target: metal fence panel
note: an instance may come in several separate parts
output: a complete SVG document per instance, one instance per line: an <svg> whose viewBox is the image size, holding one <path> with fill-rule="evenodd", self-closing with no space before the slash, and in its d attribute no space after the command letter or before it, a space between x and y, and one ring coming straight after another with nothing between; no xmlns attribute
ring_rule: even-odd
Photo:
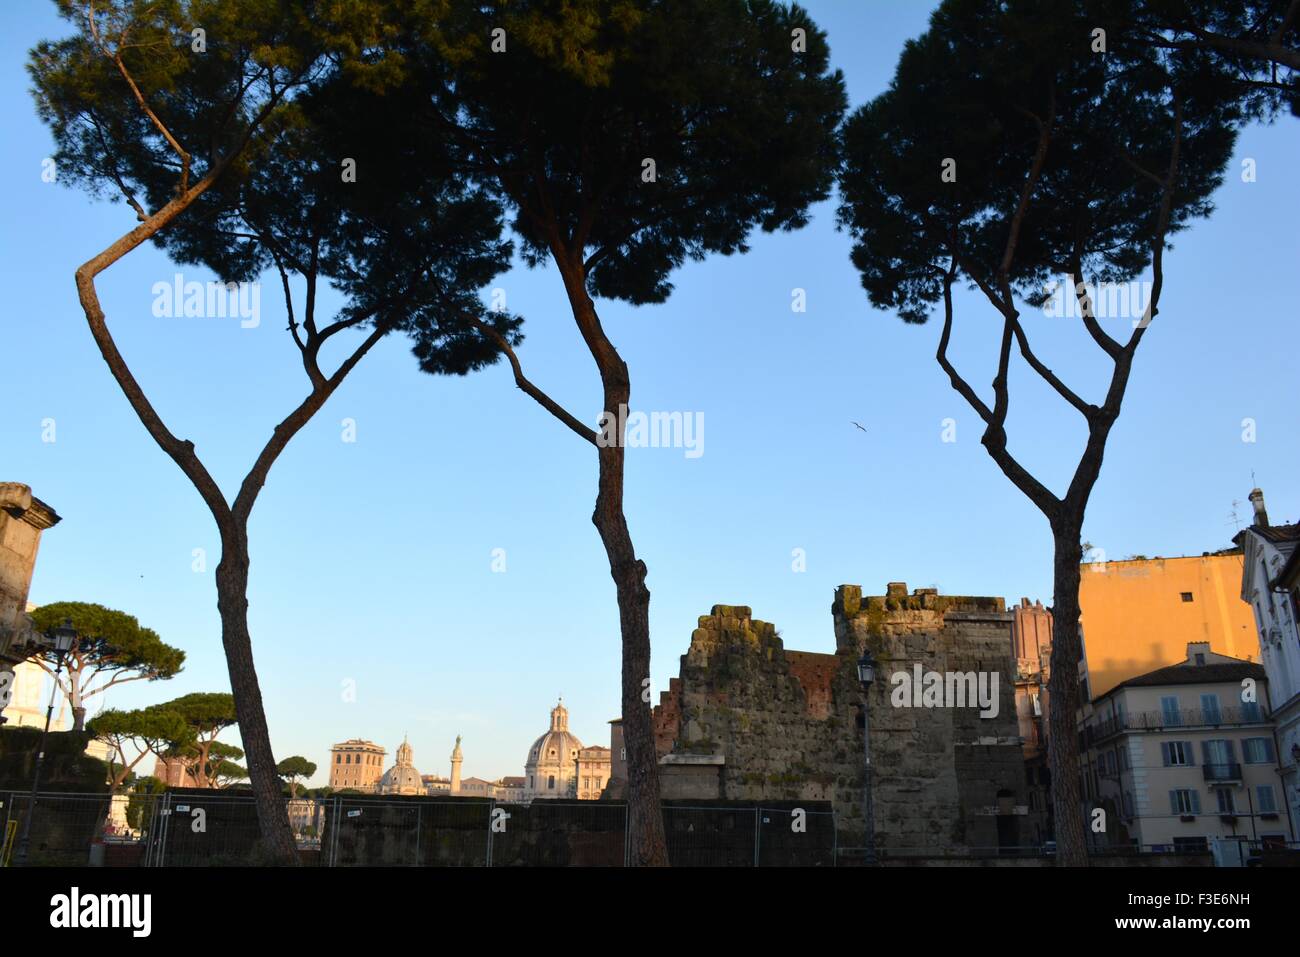
<svg viewBox="0 0 1300 957"><path fill-rule="evenodd" d="M836 836L834 813L827 811L811 811L803 808L785 809L759 808L758 866L836 866Z"/></svg>
<svg viewBox="0 0 1300 957"><path fill-rule="evenodd" d="M92 840L108 813L110 797L107 793L40 793L37 797L32 813L26 866L82 866L87 864ZM30 792L0 792L5 805L6 831L3 840L8 864L15 864L25 820L32 809Z"/></svg>
<svg viewBox="0 0 1300 957"><path fill-rule="evenodd" d="M542 800L527 804L497 804L493 810L491 866L623 866L625 862L627 812L623 804Z"/></svg>
<svg viewBox="0 0 1300 957"><path fill-rule="evenodd" d="M431 800L422 798L378 799L365 796L337 796L327 804L325 844L329 847L327 866L487 866L489 858L491 801L464 799Z"/></svg>
<svg viewBox="0 0 1300 957"><path fill-rule="evenodd" d="M663 810L668 853L671 866L734 867L755 865L758 815L757 808L690 806L665 806Z"/></svg>
<svg viewBox="0 0 1300 957"><path fill-rule="evenodd" d="M253 800L241 795L224 795L217 790L205 794L171 793L159 816L159 866L179 867L190 866L239 866L262 862L260 832Z"/></svg>
<svg viewBox="0 0 1300 957"><path fill-rule="evenodd" d="M530 804L499 804L490 799L409 796L335 795L324 800L298 799L287 805L303 864L325 866L499 866L626 866L629 851L628 812L625 802L535 801ZM270 862L261 842L255 804L250 793L202 789L176 789L157 795L130 795L127 827L117 827L104 835L104 865L169 867L258 865ZM835 816L823 807L763 807L738 803L663 806L669 861L674 866L734 867L773 866L834 866L837 858ZM93 839L110 806L108 794L41 794L36 801L28 864L87 865ZM21 792L0 792L0 848L7 832L12 854L30 796Z"/></svg>

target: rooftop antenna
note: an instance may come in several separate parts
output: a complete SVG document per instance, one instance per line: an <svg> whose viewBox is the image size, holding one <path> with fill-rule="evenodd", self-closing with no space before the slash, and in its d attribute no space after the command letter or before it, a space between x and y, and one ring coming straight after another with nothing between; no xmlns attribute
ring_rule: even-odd
<svg viewBox="0 0 1300 957"><path fill-rule="evenodd" d="M1232 502L1232 507L1230 513L1230 523L1224 523L1227 524L1234 524L1238 533L1241 529L1241 523L1237 511L1238 506L1241 504L1239 500L1234 499Z"/></svg>

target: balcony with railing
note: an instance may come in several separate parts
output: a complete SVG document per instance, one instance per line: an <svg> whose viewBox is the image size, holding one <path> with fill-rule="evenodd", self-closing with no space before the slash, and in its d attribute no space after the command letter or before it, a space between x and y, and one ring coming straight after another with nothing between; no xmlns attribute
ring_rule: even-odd
<svg viewBox="0 0 1300 957"><path fill-rule="evenodd" d="M1202 765L1204 781L1212 783L1233 783L1242 781L1242 766L1238 763L1211 763Z"/></svg>
<svg viewBox="0 0 1300 957"><path fill-rule="evenodd" d="M1080 733L1080 747L1085 748L1116 735L1127 732L1186 730L1268 724L1269 718L1263 706L1252 708L1233 707L1214 709L1182 709L1174 711L1149 711L1110 716L1096 721L1084 727Z"/></svg>

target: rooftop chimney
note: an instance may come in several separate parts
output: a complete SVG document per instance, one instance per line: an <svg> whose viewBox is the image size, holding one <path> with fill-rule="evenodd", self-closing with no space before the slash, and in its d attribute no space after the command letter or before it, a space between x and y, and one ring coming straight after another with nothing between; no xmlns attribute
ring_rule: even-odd
<svg viewBox="0 0 1300 957"><path fill-rule="evenodd" d="M1269 527L1269 521L1265 506L1263 494L1261 489L1255 488L1249 493L1249 499L1253 506L1254 510L1254 525L1261 527Z"/></svg>

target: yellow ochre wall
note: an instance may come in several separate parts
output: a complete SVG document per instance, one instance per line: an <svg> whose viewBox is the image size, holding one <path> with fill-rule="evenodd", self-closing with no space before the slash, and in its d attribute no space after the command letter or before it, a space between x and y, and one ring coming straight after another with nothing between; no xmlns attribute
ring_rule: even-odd
<svg viewBox="0 0 1300 957"><path fill-rule="evenodd" d="M1081 567L1080 602L1083 639L1091 695L1096 698L1126 679L1185 660L1187 642L1208 641L1213 652L1251 661L1260 662L1258 637L1251 607L1241 599L1242 556L1238 554L1085 563ZM1182 601L1182 592L1192 592L1192 602Z"/></svg>

